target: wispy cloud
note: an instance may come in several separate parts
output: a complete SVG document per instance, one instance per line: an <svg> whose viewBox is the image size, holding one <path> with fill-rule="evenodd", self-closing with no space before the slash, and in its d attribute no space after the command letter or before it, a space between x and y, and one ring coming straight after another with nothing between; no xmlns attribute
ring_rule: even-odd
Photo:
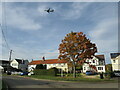
<svg viewBox="0 0 120 90"><path fill-rule="evenodd" d="M89 38L93 42L95 42L98 48L99 53L111 51L116 51L118 46L117 31L118 24L117 23L117 10L116 3L105 3L77 2L71 3L73 2L68 2L62 3L64 2L56 3L54 2L50 3L42 3L44 2L36 3L32 3L25 2L27 3L12 3L6 4L6 12L8 28L7 33L7 38L14 51L13 53L13 57L11 58L15 58L36 59L40 59L44 56L48 59L53 58L57 58L58 54L58 46L65 35L73 30L74 30L78 32L82 30ZM48 13L44 11L45 9L50 8L48 7L55 9L55 12L53 13L48 14ZM3 57L8 57L9 53L6 49L4 53Z"/></svg>
<svg viewBox="0 0 120 90"><path fill-rule="evenodd" d="M64 15L61 11L59 14L63 17L63 19L71 20L80 18L85 9L90 5L90 3L84 2L85 3L81 2L75 2L71 4L70 4L68 8L70 9L66 9L62 10L64 13Z"/></svg>
<svg viewBox="0 0 120 90"><path fill-rule="evenodd" d="M58 58L58 50L54 49L55 48L47 49L43 49L45 48L41 49L33 47L33 49L30 49L28 46L28 48L22 45L15 46L13 45L14 46L14 50L12 56L13 60L15 58L22 58L31 60L32 59L37 59L41 60L44 55L46 59L49 59ZM7 54L3 56L5 57L9 56L7 55Z"/></svg>
<svg viewBox="0 0 120 90"><path fill-rule="evenodd" d="M2 3L0 3L0 23L2 23Z"/></svg>
<svg viewBox="0 0 120 90"><path fill-rule="evenodd" d="M101 22L96 25L93 30L89 31L89 35L94 42L96 43L99 48L99 50L100 52L117 51L117 46L118 48L117 44L118 46L118 27L117 29L118 25L117 18L113 18L109 19L105 19L101 21Z"/></svg>
<svg viewBox="0 0 120 90"><path fill-rule="evenodd" d="M8 6L6 10L7 10L6 13L7 11L6 15L7 19L7 24L11 27L18 29L25 30L38 30L42 28L41 24L36 22L32 17L31 19L27 13L25 13L29 10L27 8L17 7L16 8L14 7L15 8Z"/></svg>

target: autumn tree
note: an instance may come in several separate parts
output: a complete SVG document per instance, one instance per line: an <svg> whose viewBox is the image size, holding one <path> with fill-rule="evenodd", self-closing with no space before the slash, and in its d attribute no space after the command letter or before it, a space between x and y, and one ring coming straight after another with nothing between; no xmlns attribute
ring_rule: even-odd
<svg viewBox="0 0 120 90"><path fill-rule="evenodd" d="M86 35L81 32L70 32L72 33L68 33L62 41L60 45L59 46L59 52L60 54L58 58L61 60L67 60L68 62L72 62L73 68L73 77L76 77L76 66L78 62L81 63L82 63L86 60L84 59L91 58L92 58L97 51L97 47L96 46L93 42L92 44L91 42L86 36Z"/></svg>

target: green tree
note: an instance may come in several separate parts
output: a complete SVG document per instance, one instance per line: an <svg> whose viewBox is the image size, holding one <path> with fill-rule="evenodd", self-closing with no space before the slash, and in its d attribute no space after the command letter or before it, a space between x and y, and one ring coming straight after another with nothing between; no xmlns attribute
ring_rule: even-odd
<svg viewBox="0 0 120 90"><path fill-rule="evenodd" d="M105 64L106 72L112 72L112 64L107 64L106 66Z"/></svg>
<svg viewBox="0 0 120 90"><path fill-rule="evenodd" d="M87 39L87 37L81 32L70 32L72 33L68 33L62 41L60 45L59 46L59 50L60 54L58 58L61 60L67 60L68 62L72 62L73 70L73 76L75 79L76 75L76 66L79 61L80 61L84 62L85 60L85 59L89 58L93 58L90 56L92 56L97 52L97 48L95 44L91 43L89 39Z"/></svg>

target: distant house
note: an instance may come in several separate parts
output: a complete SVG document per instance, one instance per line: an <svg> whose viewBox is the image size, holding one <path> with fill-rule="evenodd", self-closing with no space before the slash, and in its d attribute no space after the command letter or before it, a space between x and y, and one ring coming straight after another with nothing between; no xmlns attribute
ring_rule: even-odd
<svg viewBox="0 0 120 90"><path fill-rule="evenodd" d="M90 65L94 65L98 73L99 72L105 72L105 60L104 55L95 55L95 57L94 55L92 59L86 59L85 63L83 65L83 73L85 73L85 72L90 70L95 71L94 69L90 67Z"/></svg>
<svg viewBox="0 0 120 90"><path fill-rule="evenodd" d="M27 71L28 69L28 64L29 64L28 60L19 59L15 59L10 62L10 66L14 67L12 68L21 69L23 71Z"/></svg>
<svg viewBox="0 0 120 90"><path fill-rule="evenodd" d="M120 71L120 53L112 53L110 54L111 58L112 67L113 71Z"/></svg>
<svg viewBox="0 0 120 90"><path fill-rule="evenodd" d="M4 69L0 64L0 72L4 70Z"/></svg>
<svg viewBox="0 0 120 90"><path fill-rule="evenodd" d="M39 60L30 62L28 66L28 71L33 71L39 63L40 64L46 65L46 69L49 69L55 67L58 69L60 69L66 72L68 72L68 68L67 61L63 60L53 59L44 60L46 59L42 60Z"/></svg>
<svg viewBox="0 0 120 90"><path fill-rule="evenodd" d="M2 70L2 71L6 72L9 65L9 61L7 60L0 60L0 66Z"/></svg>

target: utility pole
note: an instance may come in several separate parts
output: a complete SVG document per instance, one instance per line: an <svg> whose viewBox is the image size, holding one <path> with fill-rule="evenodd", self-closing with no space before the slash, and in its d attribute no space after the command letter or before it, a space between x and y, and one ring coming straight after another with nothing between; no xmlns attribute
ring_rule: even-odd
<svg viewBox="0 0 120 90"><path fill-rule="evenodd" d="M9 64L11 60L12 50L10 50L9 59Z"/></svg>
<svg viewBox="0 0 120 90"><path fill-rule="evenodd" d="M8 75L9 74L10 66L11 57L12 53L12 50L10 50L9 59L9 63L7 71Z"/></svg>

